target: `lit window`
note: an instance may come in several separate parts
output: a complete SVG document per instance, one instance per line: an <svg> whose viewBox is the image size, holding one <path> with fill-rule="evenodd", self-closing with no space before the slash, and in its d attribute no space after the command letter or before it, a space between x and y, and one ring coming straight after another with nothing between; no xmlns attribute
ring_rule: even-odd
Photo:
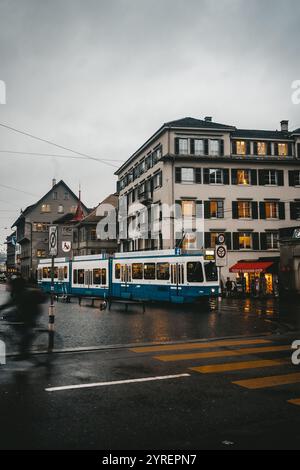
<svg viewBox="0 0 300 470"><path fill-rule="evenodd" d="M260 155L266 155L266 143L264 142L257 142L257 154Z"/></svg>
<svg viewBox="0 0 300 470"><path fill-rule="evenodd" d="M220 152L220 144L219 140L210 140L209 147L210 145L210 155L215 156L219 156Z"/></svg>
<svg viewBox="0 0 300 470"><path fill-rule="evenodd" d="M150 280L154 280L155 278L155 263L145 263L144 266L144 279Z"/></svg>
<svg viewBox="0 0 300 470"><path fill-rule="evenodd" d="M218 200L214 201L210 201L210 217L213 218L223 218L224 216L224 201L222 200Z"/></svg>
<svg viewBox="0 0 300 470"><path fill-rule="evenodd" d="M51 212L51 205L49 204L42 204L41 208L41 212L43 213L47 213Z"/></svg>
<svg viewBox="0 0 300 470"><path fill-rule="evenodd" d="M62 214L63 212L64 214L64 206L63 205L59 205L58 208L58 213Z"/></svg>
<svg viewBox="0 0 300 470"><path fill-rule="evenodd" d="M182 209L182 216L185 217L190 217L195 216L195 210L196 208L195 201L182 201L181 205Z"/></svg>
<svg viewBox="0 0 300 470"><path fill-rule="evenodd" d="M247 232L243 232L239 233L239 249L251 249L252 245L252 238L251 233Z"/></svg>
<svg viewBox="0 0 300 470"><path fill-rule="evenodd" d="M196 139L194 141L194 154L197 155L203 156L205 151L204 148L204 140Z"/></svg>
<svg viewBox="0 0 300 470"><path fill-rule="evenodd" d="M217 243L218 232L211 232L210 235L210 248L215 248L215 247Z"/></svg>
<svg viewBox="0 0 300 470"><path fill-rule="evenodd" d="M46 255L46 251L42 249L38 249L36 253L37 257L40 258L45 257Z"/></svg>
<svg viewBox="0 0 300 470"><path fill-rule="evenodd" d="M181 182L184 183L193 183L194 181L194 169L192 168L181 168Z"/></svg>
<svg viewBox="0 0 300 470"><path fill-rule="evenodd" d="M75 206L71 206L70 211L72 213L76 213L77 207L78 206L73 205Z"/></svg>
<svg viewBox="0 0 300 470"><path fill-rule="evenodd" d="M141 263L133 263L132 266L132 279L143 279L143 264Z"/></svg>
<svg viewBox="0 0 300 470"><path fill-rule="evenodd" d="M239 201L238 204L238 217L241 218L251 218L251 203L248 201Z"/></svg>
<svg viewBox="0 0 300 470"><path fill-rule="evenodd" d="M179 153L182 154L188 154L188 139L179 139Z"/></svg>
<svg viewBox="0 0 300 470"><path fill-rule="evenodd" d="M209 169L209 183L212 184L222 184L223 182L223 171L220 169Z"/></svg>
<svg viewBox="0 0 300 470"><path fill-rule="evenodd" d="M287 143L279 143L278 146L278 155L281 156L287 156L288 154L288 147Z"/></svg>
<svg viewBox="0 0 300 470"><path fill-rule="evenodd" d="M169 280L170 276L170 267L169 263L157 263L156 268L156 274L157 280Z"/></svg>
<svg viewBox="0 0 300 470"><path fill-rule="evenodd" d="M266 202L265 205L266 219L277 219L278 217L278 203L276 202Z"/></svg>
<svg viewBox="0 0 300 470"><path fill-rule="evenodd" d="M237 170L237 184L242 185L250 185L250 170Z"/></svg>
<svg viewBox="0 0 300 470"><path fill-rule="evenodd" d="M279 245L279 233L277 232L268 232L267 234L266 232L266 237L267 249L278 249Z"/></svg>
<svg viewBox="0 0 300 470"><path fill-rule="evenodd" d="M246 155L246 142L244 141L236 141L236 151L237 155Z"/></svg>
<svg viewBox="0 0 300 470"><path fill-rule="evenodd" d="M182 243L182 248L185 250L197 249L197 238L195 233L193 232L188 232L186 233L185 234Z"/></svg>

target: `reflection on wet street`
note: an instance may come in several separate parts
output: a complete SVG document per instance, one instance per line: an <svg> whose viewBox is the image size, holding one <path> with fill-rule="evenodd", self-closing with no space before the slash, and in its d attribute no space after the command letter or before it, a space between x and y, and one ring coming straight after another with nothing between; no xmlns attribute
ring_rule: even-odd
<svg viewBox="0 0 300 470"><path fill-rule="evenodd" d="M123 304L113 304L111 310L100 311L97 301L95 307L91 307L91 301L87 299L83 300L81 307L74 298L70 304L59 302L55 304L56 311L55 328L57 333L55 347L60 348L103 346L151 342L163 342L228 336L249 335L255 335L263 333L283 333L291 330L300 329L300 300L288 301L281 301L277 299L234 299L230 298L194 305L147 304L145 314L139 305L130 306L127 313ZM4 285L0 285L0 303L4 302L6 294ZM47 339L45 335L36 346L41 349L46 348ZM46 304L42 320L43 326L47 326L48 321ZM0 323L0 330L4 330Z"/></svg>

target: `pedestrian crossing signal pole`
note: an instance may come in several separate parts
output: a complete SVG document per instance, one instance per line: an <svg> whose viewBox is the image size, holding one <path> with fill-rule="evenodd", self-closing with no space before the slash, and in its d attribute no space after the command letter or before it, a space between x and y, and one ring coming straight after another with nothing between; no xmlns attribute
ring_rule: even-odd
<svg viewBox="0 0 300 470"><path fill-rule="evenodd" d="M55 256L57 256L57 226L49 226L49 253L51 256L52 263L51 264L51 285L50 304L48 314L48 330L49 332L48 351L52 353L54 346L55 319L54 296L54 289L55 267Z"/></svg>

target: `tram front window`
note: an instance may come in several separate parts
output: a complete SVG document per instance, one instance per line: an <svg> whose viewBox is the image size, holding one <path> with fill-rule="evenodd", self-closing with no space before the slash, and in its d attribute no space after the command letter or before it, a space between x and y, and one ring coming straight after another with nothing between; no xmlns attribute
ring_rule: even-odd
<svg viewBox="0 0 300 470"><path fill-rule="evenodd" d="M205 269L206 281L217 281L218 279L218 274L216 265L212 262L207 262L209 263L205 263Z"/></svg>
<svg viewBox="0 0 300 470"><path fill-rule="evenodd" d="M201 262L188 262L187 265L187 281L190 282L203 282L204 278L203 277L203 273L202 266Z"/></svg>

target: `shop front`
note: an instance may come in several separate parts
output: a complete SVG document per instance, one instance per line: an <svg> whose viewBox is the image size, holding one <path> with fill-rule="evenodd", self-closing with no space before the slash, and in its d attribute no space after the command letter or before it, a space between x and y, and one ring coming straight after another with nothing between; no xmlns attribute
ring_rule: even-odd
<svg viewBox="0 0 300 470"><path fill-rule="evenodd" d="M277 263L273 261L260 260L254 261L239 261L228 270L237 275L235 280L237 291L246 294L256 297L261 297L271 295L277 295L278 291L278 270Z"/></svg>

